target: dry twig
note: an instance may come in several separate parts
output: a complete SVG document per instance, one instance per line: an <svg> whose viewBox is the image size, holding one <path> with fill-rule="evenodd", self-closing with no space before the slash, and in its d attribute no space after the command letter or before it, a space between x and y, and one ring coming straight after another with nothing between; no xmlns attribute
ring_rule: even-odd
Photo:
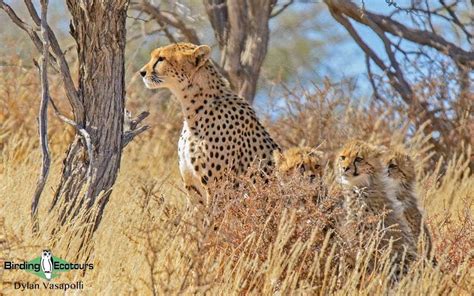
<svg viewBox="0 0 474 296"><path fill-rule="evenodd" d="M48 77L49 49L49 40L47 30L47 18L48 0L41 0L41 29L43 40L43 52L42 61L40 69L40 73L42 89L42 94L40 108L38 118L39 127L40 143L42 154L42 165L41 172L33 198L31 208L31 215L33 226L33 231L36 232L38 231L37 211L40 198L45 186L49 173L51 159L48 146L48 140L47 127L48 121L47 112L48 102L50 98L49 91Z"/></svg>

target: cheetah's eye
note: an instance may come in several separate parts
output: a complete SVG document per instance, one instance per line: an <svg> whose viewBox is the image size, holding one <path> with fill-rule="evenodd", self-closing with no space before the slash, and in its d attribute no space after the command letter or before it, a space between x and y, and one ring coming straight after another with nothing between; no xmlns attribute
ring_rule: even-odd
<svg viewBox="0 0 474 296"><path fill-rule="evenodd" d="M360 157L356 157L355 160L355 162L361 162L363 159Z"/></svg>
<svg viewBox="0 0 474 296"><path fill-rule="evenodd" d="M163 57L158 57L158 58L154 64L153 66L153 70L157 65L157 64L165 60L165 58Z"/></svg>
<svg viewBox="0 0 474 296"><path fill-rule="evenodd" d="M390 163L388 167L389 169L393 169L397 168L397 165L396 165L392 163Z"/></svg>
<svg viewBox="0 0 474 296"><path fill-rule="evenodd" d="M345 160L347 158L344 156L340 156L341 161L342 160Z"/></svg>
<svg viewBox="0 0 474 296"><path fill-rule="evenodd" d="M303 174L306 170L304 166L305 165L300 164L298 167L299 173Z"/></svg>
<svg viewBox="0 0 474 296"><path fill-rule="evenodd" d="M314 169L316 169L316 170L320 168L320 165L316 165L318 164L314 165Z"/></svg>

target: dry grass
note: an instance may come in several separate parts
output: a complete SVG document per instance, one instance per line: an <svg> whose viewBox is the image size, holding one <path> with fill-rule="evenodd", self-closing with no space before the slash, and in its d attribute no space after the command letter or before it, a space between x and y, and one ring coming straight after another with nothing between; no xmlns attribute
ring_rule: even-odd
<svg viewBox="0 0 474 296"><path fill-rule="evenodd" d="M332 151L352 136L381 144L404 145L417 160L418 190L427 214L427 221L433 234L438 266L433 266L420 259L413 264L407 275L393 284L387 250L378 256L374 270L369 268L379 236L365 237L355 249L350 249L331 234L333 214L339 191L328 175L327 186L301 184L295 179L284 185L277 180L271 180L269 186L245 184L244 189L223 188L214 208L208 209L208 223L201 222L202 214L187 210L177 166L176 145L180 122L177 104L172 102L149 108L158 98L148 99L140 84L132 83L128 89L131 109L150 108L153 115L150 121L154 128L126 148L119 177L99 229L88 246L92 251L89 261L95 264L94 269L85 273L68 272L54 282L82 280L85 287L84 294L136 295L205 294L312 294L369 295L390 293L397 295L469 295L473 290L474 260L474 222L472 216L474 196L474 179L469 169L470 148L459 145L461 153L431 164L436 152L432 150L422 129L411 131L389 111L366 105L354 106L349 103L350 93L335 92L327 83L324 89L306 95L303 99L289 97L282 118L265 122L278 142L285 146L299 144L303 138L306 145L320 145L325 151ZM35 119L39 91L35 69L24 69L19 65L0 72L0 212L0 257L17 261L36 257L41 249L51 247L54 255L72 261L78 241L73 234L81 231L81 225L72 224L52 242L46 235L32 237L29 216L30 203L40 165ZM46 214L59 178L62 158L72 133L53 117L50 127L51 149L55 162L40 204L40 229L46 229L56 213ZM15 281L38 281L33 275L18 271L6 271L1 274L4 293L15 292L10 284ZM52 95L60 102L63 97L55 84ZM325 198L318 203L314 202L315 194ZM350 252L355 259L349 264L347 257Z"/></svg>

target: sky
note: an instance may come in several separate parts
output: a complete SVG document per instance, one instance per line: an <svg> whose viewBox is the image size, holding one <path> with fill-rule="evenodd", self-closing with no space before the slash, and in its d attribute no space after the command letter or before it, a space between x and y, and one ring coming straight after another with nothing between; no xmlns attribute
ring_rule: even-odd
<svg viewBox="0 0 474 296"><path fill-rule="evenodd" d="M357 88L356 95L362 98L371 96L373 91L367 76L366 60L365 54L352 39L344 28L335 21L326 9L324 13L316 16L329 24L336 24L335 29L346 37L346 41L337 44L332 50L329 63L330 65L329 69L324 67L318 67L315 71L313 78L320 79L326 75L336 80L348 77L355 78ZM410 6L411 0L352 0L355 4L360 6L364 5L368 11L383 15L388 15L399 7L403 8ZM383 43L375 33L365 26L355 22L351 22L353 26L364 40L384 61L389 60L385 53ZM296 0L291 9L298 11L304 11L310 9L314 5L319 5L325 8L325 5L321 0ZM394 16L394 19L409 27L413 25L410 16L407 12L401 12ZM466 2L461 2L460 8L465 10L474 18L474 10L468 0L463 0ZM442 37L456 44L457 44L456 36L445 29ZM264 108L268 103L264 95L260 92L257 102L257 107ZM409 49L415 49L416 45L408 41L403 41L402 45ZM435 7L439 6L438 0L425 0L430 7ZM440 22L435 22L435 28L442 32L446 23ZM377 74L382 74L381 70L372 62L371 70ZM474 49L471 45L466 42L461 45L465 50ZM414 79L414 75L406 74L406 78L410 80ZM318 31L313 31L309 34L318 34ZM401 56L396 55L397 59L401 60Z"/></svg>
<svg viewBox="0 0 474 296"><path fill-rule="evenodd" d="M320 82L326 75L336 80L348 77L356 77L359 95L364 96L369 96L372 91L366 76L365 56L361 49L349 38L344 42L338 43L334 48L330 48L329 60L323 65L316 64L307 74L309 80ZM64 6L64 0L50 0L50 23L54 27L56 32L65 37L67 36L69 21L66 10ZM359 5L364 4L367 10L387 15L395 9L394 5L389 5L391 1L402 7L407 6L411 0L352 0ZM316 15L321 21L330 24L335 22L325 8L325 4L320 0L296 0L290 9L295 12L303 12L314 7L314 5L321 6L323 13ZM381 55L385 59L383 45L377 36L364 26L353 22L354 26L374 51ZM4 12L0 10L0 21L6 28L14 26L5 16ZM21 44L28 42L28 37L22 31L18 36L20 46L17 47L18 52L23 50ZM267 102L264 93L260 92L256 100L257 106L264 106ZM324 35L318 36L318 31L314 30L308 32L308 38L324 38ZM22 7L22 1L14 0L4 1L11 4L15 7ZM405 23L409 23L409 18L401 12L399 21ZM344 28L339 25L335 25L336 30L345 35L348 36ZM150 37L149 43L153 44L156 43L156 37ZM472 9L472 6L465 0L465 9ZM291 36L288 36L288 42L291 42ZM280 0L279 3L285 3L285 0ZM429 2L438 2L434 0L427 0ZM273 20L270 24L270 29L272 27ZM373 69L377 71L374 65Z"/></svg>

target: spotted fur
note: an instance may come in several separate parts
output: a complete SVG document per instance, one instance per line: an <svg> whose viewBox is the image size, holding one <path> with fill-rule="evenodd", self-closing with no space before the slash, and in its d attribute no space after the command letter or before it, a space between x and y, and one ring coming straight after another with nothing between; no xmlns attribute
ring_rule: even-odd
<svg viewBox="0 0 474 296"><path fill-rule="evenodd" d="M255 164L261 169L262 175L270 174L273 166L272 157L272 151L279 148L259 121L254 111L247 101L233 92L228 82L218 71L209 58L211 50L207 45L198 46L190 43L178 43L158 48L152 51L150 60L140 71L146 86L151 89L168 88L178 99L181 105L184 121L178 149L180 170L184 183L192 202L203 204L209 202L211 183L216 182L227 172L238 174L244 173L250 165Z"/></svg>
<svg viewBox="0 0 474 296"><path fill-rule="evenodd" d="M402 212L402 205L396 198L387 181L386 171L381 158L382 155L378 148L361 141L355 140L347 143L341 150L336 161L338 177L345 190L344 195L345 197L344 206L346 213L345 223L349 225L360 225L366 230L371 230L369 224L365 223L367 217L384 214L383 226L388 228L383 237L383 246L387 246L391 238L393 241L393 252L399 263L403 252L405 249L409 260L414 259L416 251L412 233Z"/></svg>
<svg viewBox="0 0 474 296"><path fill-rule="evenodd" d="M430 234L427 226L423 221L423 211L419 204L418 198L416 192L416 177L414 163L410 156L403 152L393 149L386 152L384 156L384 164L387 170L388 178L391 185L394 189L395 195L398 201L400 201L403 207L403 214L416 240L418 240L423 230L426 245L426 252L428 256L430 256L432 245L431 235Z"/></svg>
<svg viewBox="0 0 474 296"><path fill-rule="evenodd" d="M312 181L316 178L321 177L326 163L326 160L323 152L311 147L292 147L282 152L275 150L272 157L274 158L277 172L279 176L284 177L299 175L303 176L306 180Z"/></svg>

